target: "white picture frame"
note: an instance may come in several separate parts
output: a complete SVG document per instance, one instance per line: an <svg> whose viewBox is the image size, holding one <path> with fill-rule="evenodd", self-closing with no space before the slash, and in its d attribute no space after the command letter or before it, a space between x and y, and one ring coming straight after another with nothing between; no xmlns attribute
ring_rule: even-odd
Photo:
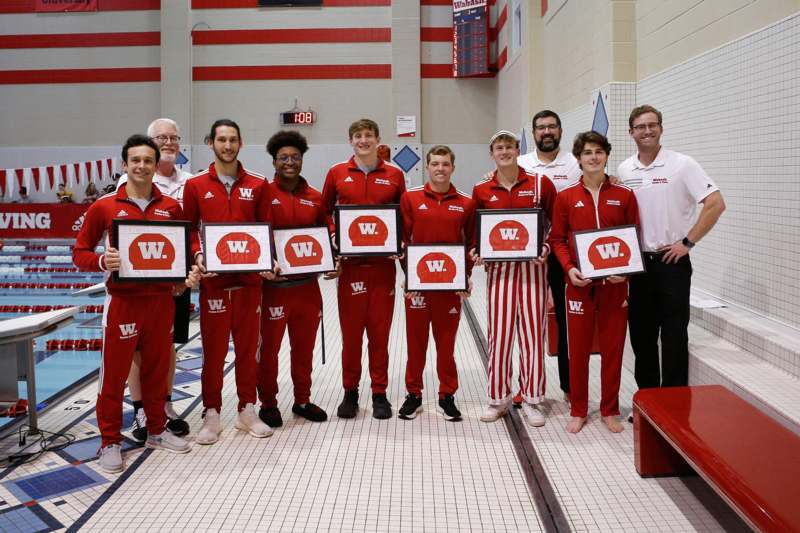
<svg viewBox="0 0 800 533"><path fill-rule="evenodd" d="M120 269L113 273L112 279L116 281L149 282L180 282L185 280L192 263L189 244L189 222L180 221L112 220L112 243L120 252Z"/></svg>
<svg viewBox="0 0 800 533"><path fill-rule="evenodd" d="M304 274L314 274L335 271L335 262L328 228L324 226L273 229L273 236L275 248L275 260L281 271L281 276Z"/></svg>
<svg viewBox="0 0 800 533"><path fill-rule="evenodd" d="M386 204L384 205L340 205L335 207L334 216L336 228L336 244L339 255L353 257L383 256L400 255L401 249L401 222L398 204Z"/></svg>
<svg viewBox="0 0 800 533"><path fill-rule="evenodd" d="M542 252L543 233L542 210L538 209L487 209L477 210L476 253L485 261L527 261L540 257Z"/></svg>
<svg viewBox="0 0 800 533"><path fill-rule="evenodd" d="M645 272L645 266L641 250L638 232L635 224L592 230L578 231L573 233L578 268L586 279L599 279L614 275L630 275Z"/></svg>
<svg viewBox="0 0 800 533"><path fill-rule="evenodd" d="M272 270L273 264L271 227L269 223L204 223L202 227L202 247L204 255L206 270L211 273L237 273L260 272Z"/></svg>
<svg viewBox="0 0 800 533"><path fill-rule="evenodd" d="M409 244L406 248L406 292L451 291L467 291L468 285L466 250L464 244Z"/></svg>

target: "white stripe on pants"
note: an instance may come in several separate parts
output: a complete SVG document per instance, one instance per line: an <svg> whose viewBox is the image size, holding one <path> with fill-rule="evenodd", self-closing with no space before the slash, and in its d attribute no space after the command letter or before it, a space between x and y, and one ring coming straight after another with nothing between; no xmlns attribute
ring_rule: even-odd
<svg viewBox="0 0 800 533"><path fill-rule="evenodd" d="M525 401L529 403L538 403L543 400L545 392L545 375L543 358L545 345L546 293L546 265L536 265L531 262L499 262L487 263L488 315L489 328L488 337L488 377L487 394L491 405L507 404L511 395L513 339L516 333L520 354L520 390Z"/></svg>

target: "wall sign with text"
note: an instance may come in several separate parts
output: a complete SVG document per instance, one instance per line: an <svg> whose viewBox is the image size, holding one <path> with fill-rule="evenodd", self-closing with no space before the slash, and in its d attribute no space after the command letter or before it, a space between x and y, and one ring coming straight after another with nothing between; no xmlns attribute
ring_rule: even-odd
<svg viewBox="0 0 800 533"><path fill-rule="evenodd" d="M628 225L594 230L579 231L574 233L574 237L578 267L585 278L594 279L615 275L627 275L640 273L645 271L644 263L640 247L636 225Z"/></svg>
<svg viewBox="0 0 800 533"><path fill-rule="evenodd" d="M321 227L306 227L274 230L273 235L275 244L276 260L281 269L281 275L311 274L335 271L335 265L328 228L323 226Z"/></svg>
<svg viewBox="0 0 800 533"><path fill-rule="evenodd" d="M458 244L409 244L406 249L406 290L410 292L414 291L466 291L468 283L467 279L466 252L464 245Z"/></svg>
<svg viewBox="0 0 800 533"><path fill-rule="evenodd" d="M225 273L248 272L261 272L273 269L272 242L269 223L204 223L202 231L202 242L205 259L205 265L208 272Z"/></svg>
<svg viewBox="0 0 800 533"><path fill-rule="evenodd" d="M336 243L339 255L346 256L387 256L400 254L401 232L401 226L399 206L395 204L385 205L337 205L334 213L336 229Z"/></svg>
<svg viewBox="0 0 800 533"><path fill-rule="evenodd" d="M543 236L542 211L538 209L483 209L477 211L477 254L485 261L519 261L535 259L541 255Z"/></svg>
<svg viewBox="0 0 800 533"><path fill-rule="evenodd" d="M191 264L191 257L189 243L189 223L181 221L140 221L112 220L112 244L119 250L121 262L119 271L112 274L115 281L180 282L185 280Z"/></svg>

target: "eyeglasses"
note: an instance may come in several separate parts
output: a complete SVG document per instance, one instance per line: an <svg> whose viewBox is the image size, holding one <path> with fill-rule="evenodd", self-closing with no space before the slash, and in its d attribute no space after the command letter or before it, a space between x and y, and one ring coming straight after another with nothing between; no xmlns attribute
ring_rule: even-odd
<svg viewBox="0 0 800 533"><path fill-rule="evenodd" d="M285 164L291 161L295 163L300 163L303 159L303 155L281 155L275 158L279 163Z"/></svg>
<svg viewBox="0 0 800 533"><path fill-rule="evenodd" d="M658 122L639 124L632 126L632 129L637 132L643 132L647 130L656 130L660 125Z"/></svg>
<svg viewBox="0 0 800 533"><path fill-rule="evenodd" d="M537 125L533 128L537 131L543 131L550 130L555 131L561 128L556 124L540 124L542 125Z"/></svg>
<svg viewBox="0 0 800 533"><path fill-rule="evenodd" d="M165 144L168 142L177 143L181 141L181 137L177 135L159 135L152 138L159 143Z"/></svg>

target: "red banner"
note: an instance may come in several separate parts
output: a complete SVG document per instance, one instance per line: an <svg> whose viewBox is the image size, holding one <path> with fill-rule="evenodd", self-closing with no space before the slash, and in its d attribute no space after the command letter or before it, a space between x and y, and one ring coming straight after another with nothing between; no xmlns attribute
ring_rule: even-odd
<svg viewBox="0 0 800 533"><path fill-rule="evenodd" d="M0 204L0 238L75 238L83 223L83 215L88 208L88 204Z"/></svg>
<svg viewBox="0 0 800 533"><path fill-rule="evenodd" d="M34 12L79 12L98 11L98 0L35 0L34 7Z"/></svg>

